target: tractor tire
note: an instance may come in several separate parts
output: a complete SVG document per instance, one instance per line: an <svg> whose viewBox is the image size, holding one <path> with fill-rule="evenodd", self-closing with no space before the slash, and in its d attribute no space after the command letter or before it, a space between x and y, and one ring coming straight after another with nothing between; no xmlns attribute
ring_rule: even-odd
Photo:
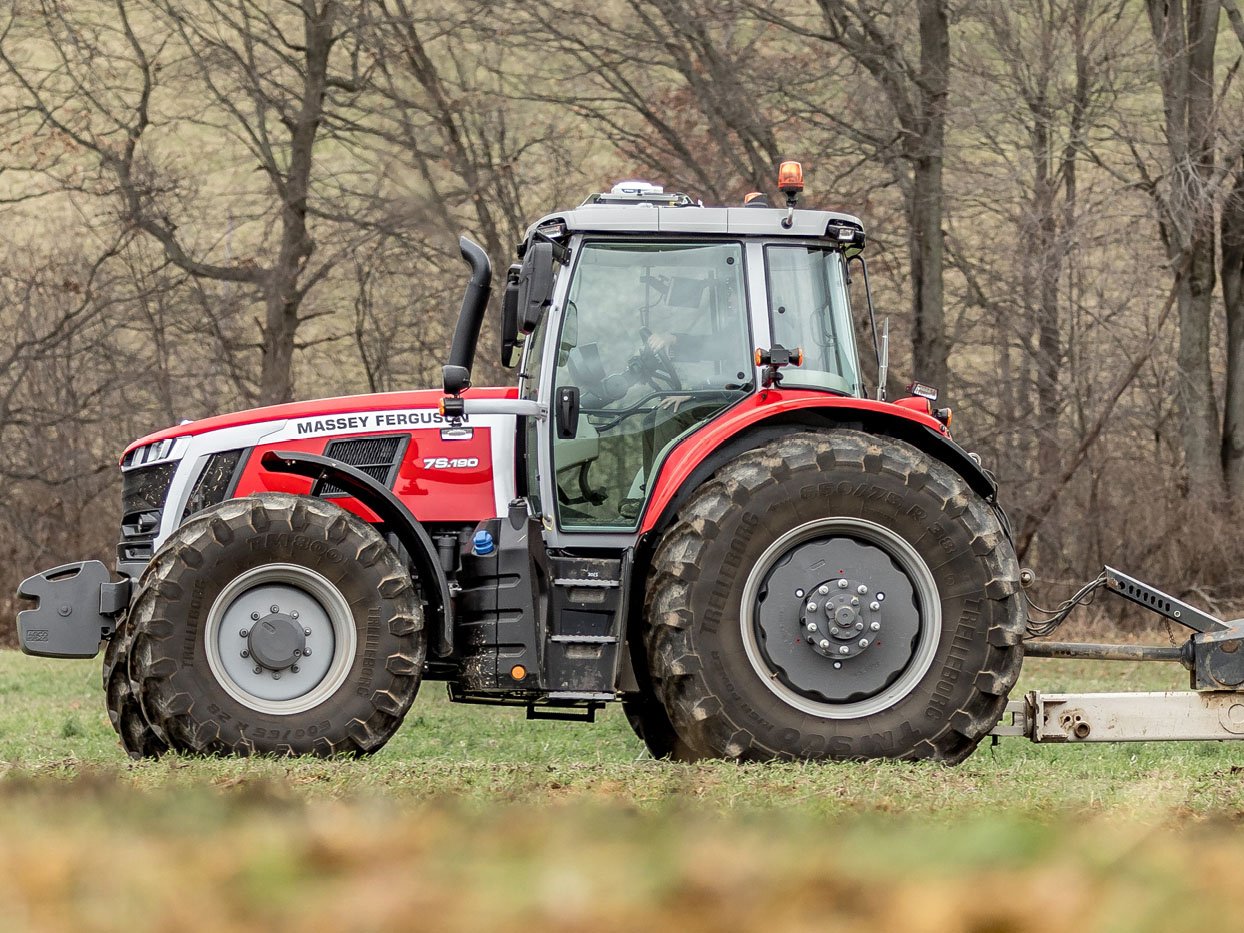
<svg viewBox="0 0 1244 933"><path fill-rule="evenodd" d="M265 493L212 506L170 536L144 573L129 613L133 632L129 674L152 730L175 751L211 755L365 755L379 750L396 731L417 693L427 652L422 609L411 578L392 548L373 527L331 503L305 496Z"/></svg>
<svg viewBox="0 0 1244 933"><path fill-rule="evenodd" d="M691 761L697 758L678 737L666 711L658 698L650 694L630 694L623 696L621 703L622 709L632 729L645 746L652 758L658 760Z"/></svg>
<svg viewBox="0 0 1244 933"><path fill-rule="evenodd" d="M126 753L133 759L158 758L168 750L168 746L155 732L145 718L138 697L133 688L128 673L129 655L132 644L132 635L124 617L118 624L105 648L102 677L109 719Z"/></svg>
<svg viewBox="0 0 1244 933"><path fill-rule="evenodd" d="M747 452L718 470L693 493L657 546L647 584L644 631L651 675L674 730L694 755L745 760L899 758L957 763L967 757L997 722L1021 668L1024 621L1015 553L993 509L950 467L904 442L843 428L827 433L798 433Z"/></svg>

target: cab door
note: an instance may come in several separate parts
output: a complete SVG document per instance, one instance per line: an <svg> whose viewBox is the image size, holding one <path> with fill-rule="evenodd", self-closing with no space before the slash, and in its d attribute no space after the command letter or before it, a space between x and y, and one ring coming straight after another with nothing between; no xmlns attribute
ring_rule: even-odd
<svg viewBox="0 0 1244 933"><path fill-rule="evenodd" d="M582 241L565 290L555 348L546 348L545 365L552 368L550 389L552 478L553 508L559 529L566 532L625 532L635 530L660 463L677 442L755 389L742 243L722 240L648 240L599 238Z"/></svg>

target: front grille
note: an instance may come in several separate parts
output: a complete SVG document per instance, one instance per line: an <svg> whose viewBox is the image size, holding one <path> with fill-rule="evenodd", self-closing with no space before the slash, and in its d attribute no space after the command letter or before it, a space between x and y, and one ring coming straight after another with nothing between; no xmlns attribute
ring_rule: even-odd
<svg viewBox="0 0 1244 933"><path fill-rule="evenodd" d="M152 555L154 539L158 534L162 512L178 462L169 462L130 470L122 473L122 506L121 537L118 547L118 558L122 561L148 560Z"/></svg>
<svg viewBox="0 0 1244 933"><path fill-rule="evenodd" d="M403 434L377 437L355 438L330 441L326 448L324 455L356 468L375 479L387 488L391 488L396 478L402 451L408 436ZM314 496L327 497L347 495L346 491L328 482L317 481L312 491Z"/></svg>

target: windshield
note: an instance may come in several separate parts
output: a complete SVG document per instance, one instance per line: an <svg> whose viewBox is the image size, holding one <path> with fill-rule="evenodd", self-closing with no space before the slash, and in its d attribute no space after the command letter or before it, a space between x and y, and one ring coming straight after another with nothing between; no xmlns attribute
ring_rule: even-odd
<svg viewBox="0 0 1244 933"><path fill-rule="evenodd" d="M555 437L554 456L558 490L558 514L563 527L614 529L634 527L648 495L651 480L666 454L679 440L752 390L752 365L741 244L730 242L588 242L581 248L568 292L558 350L556 386L576 386L581 392L581 415L574 438Z"/></svg>
<svg viewBox="0 0 1244 933"><path fill-rule="evenodd" d="M851 395L861 395L857 353L842 257L837 251L815 247L774 245L766 248L769 308L773 342L789 349L803 348L804 361L801 367L788 367L782 370L782 387L823 388Z"/></svg>

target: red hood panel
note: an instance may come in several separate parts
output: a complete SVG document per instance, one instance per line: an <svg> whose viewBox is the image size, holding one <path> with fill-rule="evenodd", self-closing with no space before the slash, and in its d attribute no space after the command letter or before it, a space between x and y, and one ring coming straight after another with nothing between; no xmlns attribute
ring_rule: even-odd
<svg viewBox="0 0 1244 933"><path fill-rule="evenodd" d="M135 441L127 447L125 453L137 447L164 439L196 435L227 428L270 421L277 421L319 415L334 415L343 413L408 408L436 408L444 392L434 389L421 390L358 395L289 403L252 409L184 423L150 434ZM465 398L483 399L517 398L517 388L473 388L464 393Z"/></svg>

